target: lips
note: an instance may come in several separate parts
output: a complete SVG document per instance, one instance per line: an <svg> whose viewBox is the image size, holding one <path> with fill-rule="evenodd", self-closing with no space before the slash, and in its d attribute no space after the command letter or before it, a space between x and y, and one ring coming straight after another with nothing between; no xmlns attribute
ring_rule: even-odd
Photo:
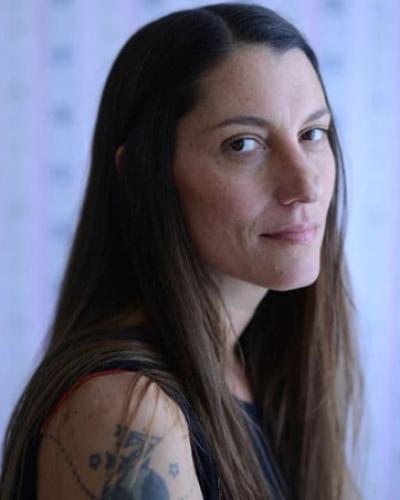
<svg viewBox="0 0 400 500"><path fill-rule="evenodd" d="M261 235L270 239L286 241L296 243L308 243L312 241L315 237L318 226L318 224L312 223L305 224L282 227L277 231Z"/></svg>
<svg viewBox="0 0 400 500"><path fill-rule="evenodd" d="M316 223L309 222L301 224L284 226L278 227L275 229L270 231L270 232L263 234L268 236L273 235L288 233L301 232L317 227L319 225Z"/></svg>

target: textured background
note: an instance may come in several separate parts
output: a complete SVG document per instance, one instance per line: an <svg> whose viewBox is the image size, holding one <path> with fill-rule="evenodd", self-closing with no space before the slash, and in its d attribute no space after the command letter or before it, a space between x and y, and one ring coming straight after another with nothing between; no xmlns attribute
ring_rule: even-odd
<svg viewBox="0 0 400 500"><path fill-rule="evenodd" d="M100 93L107 73L117 52L131 33L144 23L169 11L209 3L196 1L158 0L0 0L0 375L0 437L3 433L12 406L40 357L40 347L50 320L87 173L90 140ZM400 268L397 257L400 241L400 148L399 133L400 111L400 3L396 0L271 0L262 4L278 10L302 29L316 49L338 121L347 163L350 192L350 218L347 246L359 313L360 344L367 385L367 423L362 453L364 461L362 487L365 499L391 500L400 499L400 366L398 360L400 349L400 323L396 309L400 302Z"/></svg>

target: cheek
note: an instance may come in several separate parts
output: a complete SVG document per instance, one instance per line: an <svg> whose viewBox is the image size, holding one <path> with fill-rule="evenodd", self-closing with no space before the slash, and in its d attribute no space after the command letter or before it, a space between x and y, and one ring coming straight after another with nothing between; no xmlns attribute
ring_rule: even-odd
<svg viewBox="0 0 400 500"><path fill-rule="evenodd" d="M325 205L329 205L333 195L336 177L336 164L334 156L331 149L321 161L321 170L324 172L320 181L322 190L321 198Z"/></svg>
<svg viewBox="0 0 400 500"><path fill-rule="evenodd" d="M257 196L252 186L241 183L236 183L234 179L209 173L203 170L203 175L188 176L186 172L177 172L175 176L176 185L180 202L187 226L192 237L198 245L218 239L221 243L224 238L234 238L247 229L262 208L257 206Z"/></svg>
<svg viewBox="0 0 400 500"><path fill-rule="evenodd" d="M330 170L326 184L325 188L327 193L327 205L329 206L333 196L335 186L336 178L336 170L335 163L334 161L332 167Z"/></svg>

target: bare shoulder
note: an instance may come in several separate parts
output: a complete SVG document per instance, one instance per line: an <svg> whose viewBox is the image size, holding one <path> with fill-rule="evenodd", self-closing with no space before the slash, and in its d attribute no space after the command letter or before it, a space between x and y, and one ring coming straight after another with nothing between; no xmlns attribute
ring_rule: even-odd
<svg viewBox="0 0 400 500"><path fill-rule="evenodd" d="M201 493L193 462L187 422L180 408L158 385L145 376L129 372L107 374L88 380L69 396L52 417L42 436L38 459L38 500L73 498L77 500L91 498L106 499L159 500L179 498L192 499L202 499Z"/></svg>

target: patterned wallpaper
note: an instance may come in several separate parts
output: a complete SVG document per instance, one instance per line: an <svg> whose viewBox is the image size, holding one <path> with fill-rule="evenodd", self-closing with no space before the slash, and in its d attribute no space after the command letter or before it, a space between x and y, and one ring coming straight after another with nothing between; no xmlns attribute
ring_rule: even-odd
<svg viewBox="0 0 400 500"><path fill-rule="evenodd" d="M209 2L168 0L1 0L0 7L0 330L0 436L18 395L40 357L40 348L50 320L87 173L90 140L100 93L108 70L118 50L131 33L142 24L171 10L201 5ZM350 191L350 216L347 245L359 313L360 349L366 376L367 412L361 483L365 499L400 499L400 322L398 318L400 299L400 268L397 255L400 244L400 29L400 3L396 0L273 0L261 4L277 9L305 32L318 53L332 103L336 113L346 158Z"/></svg>

